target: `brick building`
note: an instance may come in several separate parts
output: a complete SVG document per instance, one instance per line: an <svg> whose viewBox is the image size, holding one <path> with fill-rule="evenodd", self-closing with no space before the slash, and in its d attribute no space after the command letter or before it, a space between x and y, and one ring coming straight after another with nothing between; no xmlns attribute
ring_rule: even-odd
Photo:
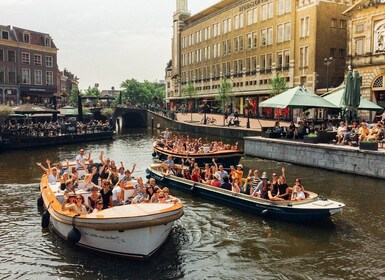
<svg viewBox="0 0 385 280"><path fill-rule="evenodd" d="M15 27L0 25L0 103L13 105L28 101L34 103L49 103L51 99L57 91L58 85L60 85L60 74L57 64L57 49L50 35L43 33Z"/></svg>

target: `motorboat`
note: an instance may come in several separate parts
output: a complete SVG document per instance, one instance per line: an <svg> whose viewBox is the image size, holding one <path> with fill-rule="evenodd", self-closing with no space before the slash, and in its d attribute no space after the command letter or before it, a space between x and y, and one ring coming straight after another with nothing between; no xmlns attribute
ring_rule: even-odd
<svg viewBox="0 0 385 280"><path fill-rule="evenodd" d="M321 197L313 192L305 191L306 198L302 200L296 200L274 201L231 191L196 182L165 173L161 164L155 164L150 166L146 170L150 177L154 178L158 182L171 188L187 192L192 195L197 196L221 203L247 212L253 214L262 216L266 218L270 218L284 220L294 222L313 222L329 218L334 215L342 212L346 204Z"/></svg>
<svg viewBox="0 0 385 280"><path fill-rule="evenodd" d="M46 210L42 217L42 226L47 228L50 223L54 230L62 237L72 243L86 248L105 253L133 258L143 259L148 257L158 250L168 237L175 221L182 217L183 213L183 205L180 201L171 203L142 203L117 206L96 212L85 214L79 214L63 209L62 205L63 197L59 182L50 184L48 180L48 175L43 175L40 183L41 199ZM87 199L88 192L82 190L75 192L81 194Z"/></svg>

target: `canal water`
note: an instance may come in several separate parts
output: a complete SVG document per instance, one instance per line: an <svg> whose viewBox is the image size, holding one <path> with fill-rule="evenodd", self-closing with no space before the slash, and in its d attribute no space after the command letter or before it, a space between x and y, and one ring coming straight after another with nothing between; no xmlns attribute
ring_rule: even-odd
<svg viewBox="0 0 385 280"><path fill-rule="evenodd" d="M41 214L36 206L36 201L39 196L38 183L42 172L34 163L48 158L53 162L65 159L73 160L80 148L91 151L95 160L101 151L117 162L123 161L127 168L136 163L135 176L145 176L145 168L153 162L151 146L157 135L149 130L135 130L121 134L113 141L76 145L34 150L5 152L0 155L0 279L282 279L385 279L385 217L384 202L385 192L384 181L254 158L242 158L246 173L249 168L257 168L261 171L280 172L282 166L286 166L288 181L292 186L295 176L301 176L305 188L346 204L344 212L330 221L309 225L301 225L265 219L215 203L172 190L173 194L181 198L185 205L185 214L175 225L169 238L161 249L148 262L142 262L102 255L70 245L60 238L51 230L41 230Z"/></svg>

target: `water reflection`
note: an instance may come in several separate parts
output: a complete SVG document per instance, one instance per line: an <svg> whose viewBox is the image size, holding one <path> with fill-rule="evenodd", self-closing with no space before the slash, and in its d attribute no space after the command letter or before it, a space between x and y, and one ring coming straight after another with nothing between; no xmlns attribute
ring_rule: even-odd
<svg viewBox="0 0 385 280"><path fill-rule="evenodd" d="M305 187L325 196L345 203L347 207L342 214L328 222L309 225L300 225L278 221L268 220L215 203L172 190L185 204L185 214L175 225L169 238L161 249L146 263L103 255L70 245L50 230L42 230L39 210L35 204L39 195L38 184L41 172L35 165L35 161L43 161L47 158L56 161L66 158L74 159L79 149L92 150L94 159L102 151L117 162L124 161L126 168L137 162L136 176L144 176L145 168L152 163L151 144L158 134L146 130L128 132L111 141L74 145L57 148L8 152L1 154L0 169L0 232L2 248L0 252L0 274L2 279L33 279L37 278L50 279L175 279L181 278L194 279L252 279L377 279L385 276L385 260L382 252L385 245L383 199L385 195L382 181L334 172L251 158L242 158L246 173L250 168L279 173L282 166L286 167L289 186L293 185L295 176L301 176Z"/></svg>

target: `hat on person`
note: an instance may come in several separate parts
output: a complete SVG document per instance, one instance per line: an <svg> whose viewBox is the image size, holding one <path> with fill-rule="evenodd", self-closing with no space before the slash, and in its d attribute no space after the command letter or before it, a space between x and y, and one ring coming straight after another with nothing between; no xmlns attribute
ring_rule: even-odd
<svg viewBox="0 0 385 280"><path fill-rule="evenodd" d="M242 164L238 164L237 167L241 167L241 169L243 169L243 165Z"/></svg>
<svg viewBox="0 0 385 280"><path fill-rule="evenodd" d="M221 178L220 174L216 173L215 175L214 173L214 178L218 180L222 179Z"/></svg>
<svg viewBox="0 0 385 280"><path fill-rule="evenodd" d="M263 172L261 177L259 178L264 179L268 179L267 173L265 172Z"/></svg>

